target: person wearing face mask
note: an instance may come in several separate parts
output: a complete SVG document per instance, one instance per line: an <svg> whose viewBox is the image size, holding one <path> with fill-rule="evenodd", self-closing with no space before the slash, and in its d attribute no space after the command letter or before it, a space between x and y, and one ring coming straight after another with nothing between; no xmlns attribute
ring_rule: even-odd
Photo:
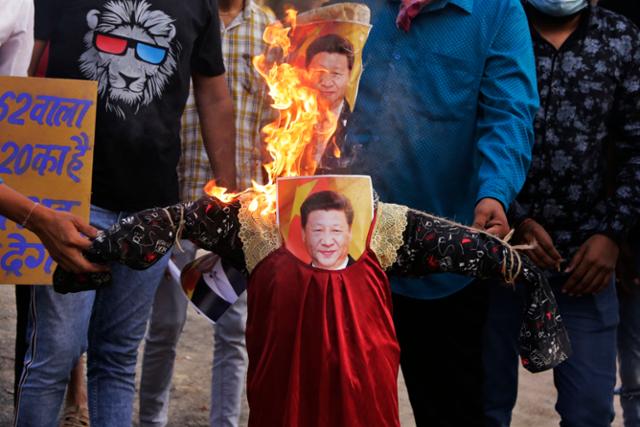
<svg viewBox="0 0 640 427"><path fill-rule="evenodd" d="M535 137L532 165L522 191L511 208L511 222L516 228L516 243L535 244L528 253L537 265L546 269L572 342L573 355L554 370L554 383L558 392L556 407L564 427L599 427L610 426L615 414L613 407L613 392L616 381L616 331L619 319L614 273L620 247L636 224L640 213L640 30L626 18L583 0L529 0L525 5L533 39L541 106L534 123ZM485 339L485 420L487 426L509 426L516 400L518 367L514 349L518 333L511 326L521 315L520 290L504 292L492 287Z"/></svg>

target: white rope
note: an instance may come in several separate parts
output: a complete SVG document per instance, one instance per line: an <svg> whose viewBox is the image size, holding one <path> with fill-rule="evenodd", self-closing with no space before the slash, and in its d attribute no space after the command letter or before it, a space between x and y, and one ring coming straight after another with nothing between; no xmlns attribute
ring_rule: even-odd
<svg viewBox="0 0 640 427"><path fill-rule="evenodd" d="M174 240L174 243L178 248L181 252L185 252L180 243L181 236L184 229L185 222L184 221L184 206L179 204L180 214L180 221L179 221ZM172 228L176 228L172 218L171 214L167 208L163 208L163 211L166 213L172 227Z"/></svg>

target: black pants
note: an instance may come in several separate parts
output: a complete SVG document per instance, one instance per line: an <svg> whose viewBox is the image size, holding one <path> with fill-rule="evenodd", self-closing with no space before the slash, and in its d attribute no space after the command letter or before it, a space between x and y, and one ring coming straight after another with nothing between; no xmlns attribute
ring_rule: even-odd
<svg viewBox="0 0 640 427"><path fill-rule="evenodd" d="M462 290L448 297L434 300L421 300L402 296L397 294L393 295L395 328L401 349L401 366L414 414L417 427L483 427L483 371L482 354L483 330L487 314L488 288L485 282L475 281Z"/></svg>
<svg viewBox="0 0 640 427"><path fill-rule="evenodd" d="M28 344L27 333L28 312L30 305L30 290L31 286L19 285L15 285L15 292L17 315L16 329L15 346L14 377L14 406L17 399L17 390L20 378L22 374L24 359Z"/></svg>

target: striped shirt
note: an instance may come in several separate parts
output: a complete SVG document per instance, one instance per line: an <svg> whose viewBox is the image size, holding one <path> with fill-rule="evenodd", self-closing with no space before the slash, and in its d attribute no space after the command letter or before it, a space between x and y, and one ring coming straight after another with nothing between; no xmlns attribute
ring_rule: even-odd
<svg viewBox="0 0 640 427"><path fill-rule="evenodd" d="M263 53L266 46L262 40L263 33L267 25L276 19L269 10L258 5L252 0L247 0L245 9L225 28L221 21L222 48L225 62L227 82L234 105L236 133L236 164L238 189L243 190L251 185L251 179L262 182L262 142L260 129L274 118L267 95L267 89L262 78L253 67L252 58ZM183 201L195 200L203 195L203 187L213 176L201 134L193 90L191 89L182 119L182 156L177 170L180 181L180 196Z"/></svg>

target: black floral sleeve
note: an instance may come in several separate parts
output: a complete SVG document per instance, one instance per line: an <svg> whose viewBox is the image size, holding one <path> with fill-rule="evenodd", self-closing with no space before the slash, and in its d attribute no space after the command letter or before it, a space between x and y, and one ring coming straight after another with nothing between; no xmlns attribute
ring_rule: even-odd
<svg viewBox="0 0 640 427"><path fill-rule="evenodd" d="M523 367L532 372L538 372L553 368L571 355L571 348L567 332L559 313L555 297L543 272L524 254L519 254L504 242L492 236L419 211L409 210L407 214L407 226L404 233L404 243L397 252L397 258L387 273L408 276L421 276L433 273L455 273L479 278L492 279L523 284L525 291L525 309L519 335L519 351Z"/></svg>
<svg viewBox="0 0 640 427"><path fill-rule="evenodd" d="M86 258L95 263L119 262L131 268L140 270L149 268L167 253L178 239L188 239L201 248L217 253L236 269L246 274L246 268L242 245L239 235L240 225L238 218L240 202L225 203L215 198L206 196L194 202L177 204L166 208L157 208L145 210L124 218L107 230L101 231L85 254ZM61 293L74 292L96 288L108 284L111 279L109 273L85 274L73 274L58 268L54 274L54 288Z"/></svg>

